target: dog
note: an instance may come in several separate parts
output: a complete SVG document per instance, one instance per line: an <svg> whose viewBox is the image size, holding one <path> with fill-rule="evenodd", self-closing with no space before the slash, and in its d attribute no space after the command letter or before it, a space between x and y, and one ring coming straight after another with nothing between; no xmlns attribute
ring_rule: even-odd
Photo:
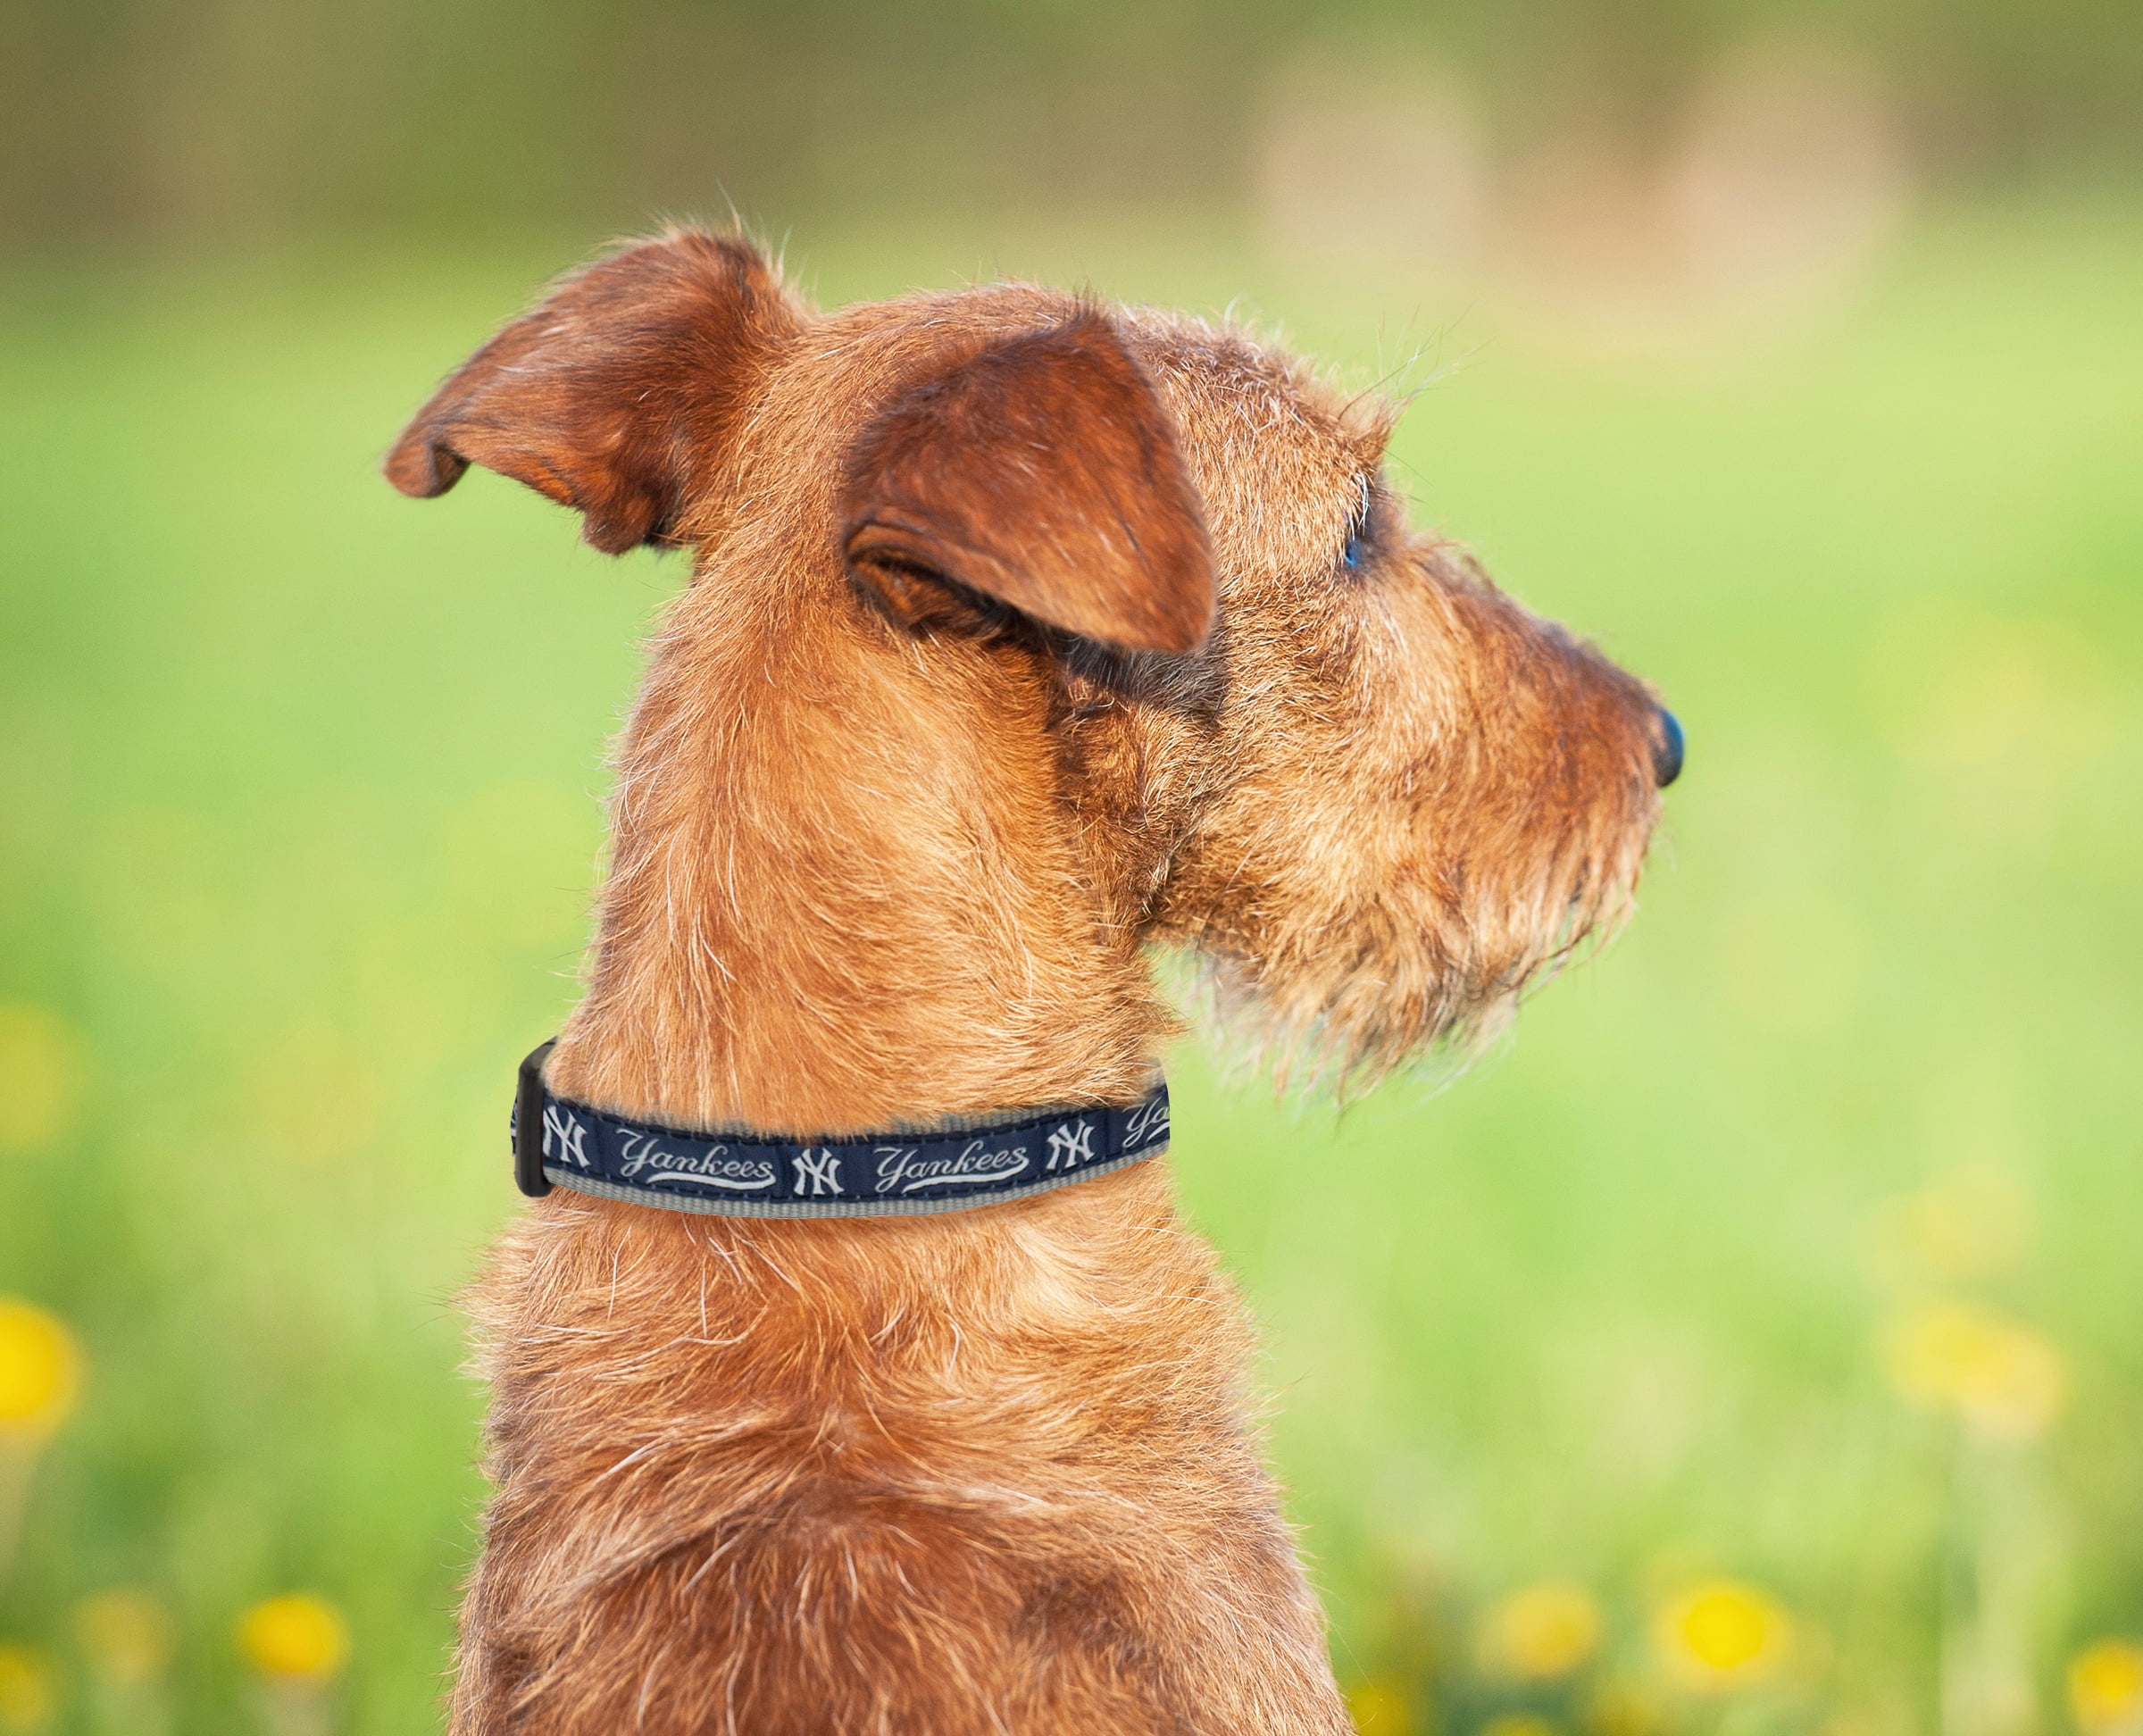
<svg viewBox="0 0 2143 1736"><path fill-rule="evenodd" d="M1391 407L1338 391L1243 332L1013 282L816 313L744 238L680 229L614 253L562 282L449 378L390 450L386 474L405 495L437 497L476 463L573 507L596 548L692 550L615 757L611 855L583 1001L524 1081L516 1140L531 1194L474 1290L495 1493L462 1615L454 1736L1336 1735L1350 1727L1253 1420L1244 1310L1171 1201L1158 1056L1180 1026L1150 973L1157 948L1204 960L1220 1011L1294 1076L1355 1090L1409 1057L1493 1031L1527 987L1624 915L1681 737L1646 686L1497 592L1453 544L1410 531L1381 468Z"/></svg>

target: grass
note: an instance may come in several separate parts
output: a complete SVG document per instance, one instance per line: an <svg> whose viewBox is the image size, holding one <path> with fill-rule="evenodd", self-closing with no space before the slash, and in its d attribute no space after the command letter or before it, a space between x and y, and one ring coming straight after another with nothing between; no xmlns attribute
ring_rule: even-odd
<svg viewBox="0 0 2143 1736"><path fill-rule="evenodd" d="M2143 338L2134 212L2110 206L1950 212L1908 235L1858 300L1762 342L1637 361L1585 356L1482 305L1289 272L1203 225L1015 238L988 256L962 231L803 236L789 249L830 301L1002 264L1191 305L1249 304L1366 379L1418 347L1433 372L1394 449L1422 516L1472 540L1505 583L1659 681L1690 730L1691 758L1630 935L1531 1005L1509 1047L1441 1093L1401 1083L1340 1119L1178 1062L1180 1186L1267 1323L1276 1453L1337 1620L1336 1656L1366 1728L1527 1736L1513 1717L1627 1736L1659 1726L1989 1736L2059 1725L2064 1662L2088 1640L2143 1629L2143 1169L2136 1115L2143 867ZM13 1119L0 1118L0 1287L64 1317L85 1349L84 1398L41 1464L0 1630L57 1660L68 1732L93 1728L71 1606L112 1585L147 1586L175 1615L178 1730L228 1731L253 1715L232 1629L249 1605L292 1589L332 1598L354 1636L340 1722L363 1736L428 1727L480 1489L451 1296L510 1205L502 1127L512 1065L568 1006L598 833L600 754L676 563L592 555L555 508L484 476L433 506L400 501L373 476L375 455L429 383L564 255L533 246L478 258L293 257L210 268L15 274L0 305L0 464L10 554L0 603L0 989ZM1718 1579L1762 1590L1795 1636L1776 1672L1746 1690L1660 1653L1657 1611ZM1547 1579L1583 1586L1603 1634L1570 1670L1486 1669L1472 1635L1506 1592ZM2001 1340L1947 1341L1927 1310L1958 1298L1990 1311L2058 1373L2060 1397L2005 1412Z"/></svg>

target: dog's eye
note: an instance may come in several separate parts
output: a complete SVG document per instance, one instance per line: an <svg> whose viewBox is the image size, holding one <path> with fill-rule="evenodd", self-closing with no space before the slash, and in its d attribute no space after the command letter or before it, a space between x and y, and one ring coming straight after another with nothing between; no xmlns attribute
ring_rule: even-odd
<svg viewBox="0 0 2143 1736"><path fill-rule="evenodd" d="M1371 486L1366 478L1357 481L1358 497L1355 511L1349 522L1342 555L1342 565L1349 572L1358 571L1369 559L1371 553L1372 511L1373 497Z"/></svg>

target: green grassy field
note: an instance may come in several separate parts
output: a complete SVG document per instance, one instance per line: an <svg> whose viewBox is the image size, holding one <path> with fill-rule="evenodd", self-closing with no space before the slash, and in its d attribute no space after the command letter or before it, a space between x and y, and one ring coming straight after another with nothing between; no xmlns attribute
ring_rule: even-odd
<svg viewBox="0 0 2143 1736"><path fill-rule="evenodd" d="M2087 1641L2143 1630L2143 232L2132 206L2084 204L1930 217L1900 242L1862 300L1759 342L1622 362L1586 356L1465 300L1290 274L1196 225L979 244L966 234L792 236L789 260L829 301L1005 266L1201 307L1235 301L1365 380L1422 353L1395 460L1420 516L1473 542L1505 584L1662 684L1692 739L1632 931L1530 1006L1513 1042L1446 1089L1402 1081L1342 1117L1232 1084L1195 1051L1176 1064L1180 1185L1266 1322L1275 1449L1337 1622L1336 1657L1368 1729L1641 1736L1652 1728L1991 1736L2069 1726L2063 1672ZM254 1716L232 1625L256 1599L297 1587L334 1599L354 1636L337 1725L369 1736L429 1728L479 1491L452 1295L512 1202L501 1146L511 1068L569 1006L598 837L603 748L677 563L593 555L561 512L487 475L425 506L377 480L376 455L433 381L567 255L531 246L480 257L313 257L163 272L17 274L0 287L0 1288L64 1319L86 1358L82 1398L38 1465L0 1626L57 1672L62 1731L154 1727L153 1691L104 1707L69 1611L103 1587L146 1586L174 1613L177 1729L227 1732ZM1724 1581L1762 1634L1705 1649L1674 1599ZM1561 1654L1497 1599L1539 1581L1573 1583Z"/></svg>

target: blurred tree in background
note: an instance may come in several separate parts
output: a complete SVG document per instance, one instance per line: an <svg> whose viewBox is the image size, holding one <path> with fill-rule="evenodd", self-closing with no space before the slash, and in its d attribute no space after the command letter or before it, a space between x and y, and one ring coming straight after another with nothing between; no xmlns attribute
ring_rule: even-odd
<svg viewBox="0 0 2143 1736"><path fill-rule="evenodd" d="M891 8L841 0L483 0L289 4L284 0L18 0L0 15L0 235L16 248L50 244L191 244L364 231L615 229L666 211L821 212L1077 204L1224 204L1245 196L1263 88L1274 68L1336 31L1403 41L1446 63L1477 93L1495 148L1513 153L1574 125L1641 150L1711 61L1752 38L1814 36L1860 57L1890 91L1912 158L1933 175L2005 176L2131 157L2143 142L2143 30L2126 0L1460 0L1415 6L1388 0L920 0Z"/></svg>

